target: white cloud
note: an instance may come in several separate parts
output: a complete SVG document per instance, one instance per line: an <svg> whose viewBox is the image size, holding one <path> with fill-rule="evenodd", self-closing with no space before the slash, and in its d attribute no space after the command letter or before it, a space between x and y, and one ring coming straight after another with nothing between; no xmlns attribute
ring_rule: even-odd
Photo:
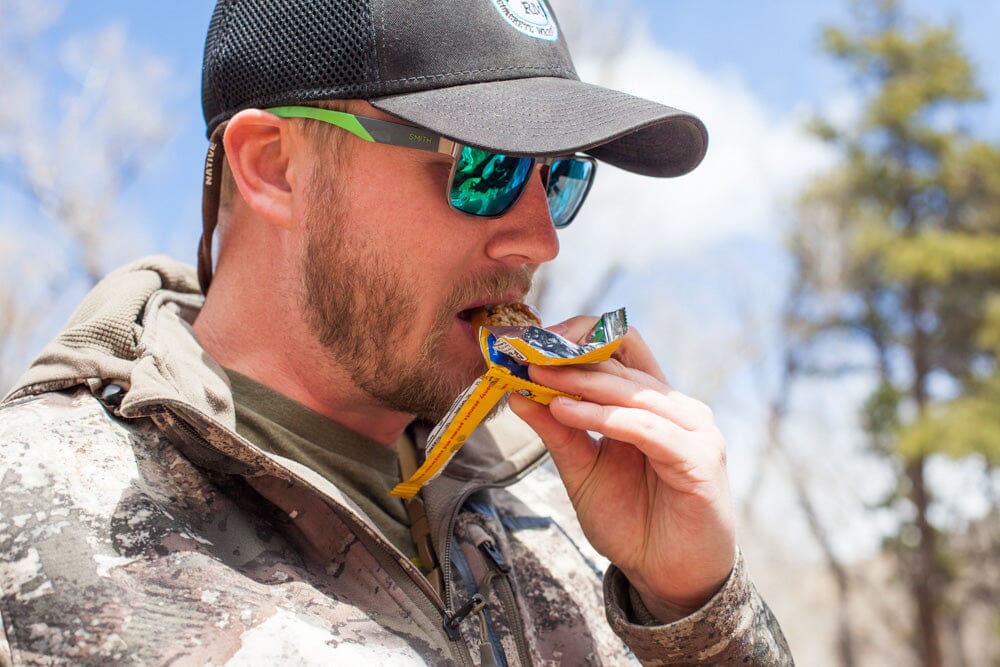
<svg viewBox="0 0 1000 667"><path fill-rule="evenodd" d="M676 179L654 179L630 174L604 166L580 221L588 227L588 234L566 235L567 249L581 242L610 252L638 265L668 256L683 256L730 236L748 234L779 238L786 203L816 171L830 163L828 150L801 128L803 118L794 114L774 119L743 82L733 76L718 78L699 69L694 63L653 43L642 35L627 40L627 48L611 61L578 60L577 64L582 78L694 112L709 129L709 151L703 163L692 174Z"/></svg>

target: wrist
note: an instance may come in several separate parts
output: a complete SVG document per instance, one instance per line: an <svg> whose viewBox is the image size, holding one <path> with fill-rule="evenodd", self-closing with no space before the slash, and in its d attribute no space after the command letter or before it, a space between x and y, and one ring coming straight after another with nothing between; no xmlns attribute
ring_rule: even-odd
<svg viewBox="0 0 1000 667"><path fill-rule="evenodd" d="M689 616L705 606L712 598L725 584L725 579L719 585L706 594L691 598L681 602L657 596L647 590L641 590L633 584L630 597L636 617L645 624L667 624Z"/></svg>
<svg viewBox="0 0 1000 667"><path fill-rule="evenodd" d="M643 578L623 570L634 593L630 594L633 605L640 617L648 614L651 618L643 620L650 622L669 623L693 614L706 605L725 585L732 575L736 560L735 552L729 562L717 569L717 575L695 580L681 576L675 580L669 581L659 589L654 588Z"/></svg>

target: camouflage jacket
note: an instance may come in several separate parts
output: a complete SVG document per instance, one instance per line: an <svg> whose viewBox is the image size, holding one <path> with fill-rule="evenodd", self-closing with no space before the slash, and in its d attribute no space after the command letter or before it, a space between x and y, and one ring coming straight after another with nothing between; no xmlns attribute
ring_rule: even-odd
<svg viewBox="0 0 1000 667"><path fill-rule="evenodd" d="M200 348L190 326L202 301L192 269L158 257L116 271L99 284L0 407L0 664L442 664L457 665L626 664L638 658L648 664L791 664L780 629L750 584L741 558L721 591L695 615L662 626L649 621L621 572L610 566L601 585L589 547L570 537L577 527L564 528L548 515L566 501L551 473L541 468L545 450L522 422L502 419L476 433L445 472L422 492L432 541L444 575L440 590L394 547L344 494L306 467L266 453L235 433L234 403L223 371Z"/></svg>

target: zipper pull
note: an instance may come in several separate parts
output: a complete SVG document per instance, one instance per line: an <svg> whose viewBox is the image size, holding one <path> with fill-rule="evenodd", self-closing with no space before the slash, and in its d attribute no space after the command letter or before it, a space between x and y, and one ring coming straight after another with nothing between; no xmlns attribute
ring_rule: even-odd
<svg viewBox="0 0 1000 667"><path fill-rule="evenodd" d="M482 608L478 613L478 617L480 628L480 667L499 667L494 654L493 647L490 640L487 624L486 611Z"/></svg>
<svg viewBox="0 0 1000 667"><path fill-rule="evenodd" d="M510 572L510 565L506 562L498 548L489 540L485 540L478 545L478 547L494 565L499 572L506 574Z"/></svg>
<svg viewBox="0 0 1000 667"><path fill-rule="evenodd" d="M450 615L446 615L445 620L444 627L450 639L455 640L461 637L459 626L468 616L481 610L486 606L486 601L483 595L477 592L470 597L460 608Z"/></svg>

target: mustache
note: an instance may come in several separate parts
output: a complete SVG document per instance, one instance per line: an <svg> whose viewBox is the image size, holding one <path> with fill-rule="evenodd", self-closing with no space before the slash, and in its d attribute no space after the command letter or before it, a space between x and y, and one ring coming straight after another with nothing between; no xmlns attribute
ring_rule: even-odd
<svg viewBox="0 0 1000 667"><path fill-rule="evenodd" d="M518 269L502 271L494 271L469 278L458 285L445 300L437 316L433 330L439 334L448 329L455 314L472 303L484 300L488 302L500 302L513 293L523 295L529 291L533 282L534 271L526 266Z"/></svg>
<svg viewBox="0 0 1000 667"><path fill-rule="evenodd" d="M444 308L447 312L445 316L449 318L456 312L464 308L470 303L485 300L489 302L499 302L507 298L513 293L524 295L530 290L533 282L534 270L522 266L520 269L492 272L473 277L463 282L456 287L445 301Z"/></svg>

